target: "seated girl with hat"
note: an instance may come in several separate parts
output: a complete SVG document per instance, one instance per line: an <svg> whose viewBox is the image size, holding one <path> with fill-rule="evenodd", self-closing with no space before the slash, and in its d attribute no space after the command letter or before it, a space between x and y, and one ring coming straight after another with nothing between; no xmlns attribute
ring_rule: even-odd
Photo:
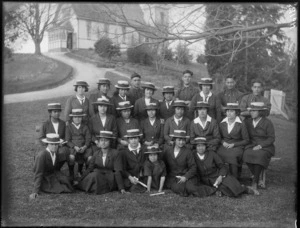
<svg viewBox="0 0 300 228"><path fill-rule="evenodd" d="M196 108L197 102L201 101L205 102L209 104L209 108L208 113L212 118L218 121L218 124L221 120L221 105L220 101L216 95L212 93L212 88L214 83L212 79L213 78L201 78L199 82L198 83L200 89L200 93L195 94L191 101L190 106L190 108L188 116L189 117L191 121L196 117L197 117L197 114L195 114L195 110Z"/></svg>
<svg viewBox="0 0 300 228"><path fill-rule="evenodd" d="M63 142L63 140L59 138L59 134L50 133L47 134L45 139L41 140L48 146L43 151L39 152L35 159L34 167L33 172L34 170L34 190L32 194L30 194L30 199L35 199L41 192L52 193L69 193L73 192L73 189L70 178L66 176L61 172L59 170L57 157L57 153L59 144Z"/></svg>
<svg viewBox="0 0 300 228"><path fill-rule="evenodd" d="M184 130L175 130L171 136L175 143L174 147L169 147L165 150L163 155L165 164L167 168L166 187L170 189L177 194L184 196L192 196L203 197L211 195L216 191L213 187L202 185L198 183L196 175L196 166L192 152L189 148L185 147L186 138L189 137Z"/></svg>
<svg viewBox="0 0 300 228"><path fill-rule="evenodd" d="M127 94L130 88L129 82L127 81L118 81L117 84L116 86L115 84L116 90L111 100L113 104L117 111L118 103L120 102L129 101L130 103L130 104L134 105L134 100L131 96ZM118 112L116 112L116 113L118 117L120 116Z"/></svg>
<svg viewBox="0 0 300 228"><path fill-rule="evenodd" d="M64 115L65 113L65 120L67 124L71 124L71 119L69 115L71 113L72 109L82 109L84 114L86 114L83 118L83 123L88 124L89 116L90 118L92 114L90 109L89 111L90 103L89 99L85 96L86 91L87 92L88 92L88 88L89 86L87 82L82 80L77 80L75 84L74 85L76 94L69 97L66 102L65 110Z"/></svg>
<svg viewBox="0 0 300 228"><path fill-rule="evenodd" d="M101 131L111 131L113 132L114 140L113 139L110 145L112 148L116 148L116 142L115 138L116 138L118 133L117 128L116 120L114 116L110 114L107 113L108 109L112 104L111 103L105 96L98 98L96 102L93 102L93 104L97 109L97 111L95 115L91 118L90 117L89 126L88 124L92 137L92 148L93 152L97 149L96 145L98 144L98 138L95 136Z"/></svg>
<svg viewBox="0 0 300 228"><path fill-rule="evenodd" d="M164 125L162 124L160 120L157 116L157 113L159 108L156 103L151 103L148 105L146 105L145 110L147 113L148 118L142 120L140 125L143 136L142 139L142 143L146 145L147 146L154 146L158 147L162 146L164 142L163 129Z"/></svg>
<svg viewBox="0 0 300 228"><path fill-rule="evenodd" d="M191 139L191 143L193 144L196 137L206 137L206 138L208 142L208 150L216 151L218 147L221 140L221 139L218 126L217 121L211 117L207 114L209 109L210 109L210 105L206 102L200 101L201 102L197 102L196 109L198 113L198 117L194 119L191 123L190 132Z"/></svg>
<svg viewBox="0 0 300 228"><path fill-rule="evenodd" d="M124 102L119 102L117 107L116 109L118 113L119 111L119 116L120 116L117 120L118 135L117 137L118 145L117 147L118 149L125 148L128 146L128 142L126 138L124 137L127 133L127 130L132 129L138 129L140 128L139 123L136 119L131 117L132 109L133 109L133 105L131 105L130 101L122 101Z"/></svg>
<svg viewBox="0 0 300 228"><path fill-rule="evenodd" d="M174 142L170 136L176 130L185 130L188 136L190 133L190 121L186 116L185 118L185 113L187 109L187 106L184 101L180 100L177 100L172 104L172 108L174 108L175 112L173 116L167 119L164 126L164 133L165 145L168 146L174 146ZM188 143L190 138L186 138L186 143Z"/></svg>
<svg viewBox="0 0 300 228"><path fill-rule="evenodd" d="M145 107L151 103L156 103L159 108L159 101L153 98L153 96L154 92L158 89L156 89L154 84L149 82L143 84L142 87L144 89L144 93L143 97L142 97L137 100L136 101L134 105L134 116L140 123L143 119L147 118L147 114L145 112Z"/></svg>
<svg viewBox="0 0 300 228"><path fill-rule="evenodd" d="M217 190L216 194L219 196L225 195L231 197L235 197L239 196L243 193L255 194L254 190L248 187L241 185L237 179L229 174L227 169L222 160L215 152L206 150L207 141L205 137L197 137L193 142L196 146L196 151L193 155L196 163L197 171L197 176L201 182L208 186L215 187Z"/></svg>
<svg viewBox="0 0 300 228"><path fill-rule="evenodd" d="M254 176L252 183L252 186L255 190L259 187L265 188L265 185L258 185L260 175L263 170L268 168L271 158L275 153L275 148L274 144L275 140L275 132L273 124L266 116L268 115L269 111L268 107L262 102L252 102L248 109L250 112L251 118L246 119L245 121L248 131L250 139L250 144L247 145L243 154L243 160L247 165L249 169Z"/></svg>
<svg viewBox="0 0 300 228"><path fill-rule="evenodd" d="M144 187L138 183L139 181L145 184L146 180L143 174L143 165L145 161L146 157L144 153L148 148L144 145L140 145L140 139L142 135L139 129L129 129L124 137L128 139L128 146L120 151L122 155L123 159L123 178L125 189L131 192L136 192L140 193L146 191L145 187Z"/></svg>
<svg viewBox="0 0 300 228"><path fill-rule="evenodd" d="M221 137L221 144L217 151L218 155L222 158L223 162L229 164L229 173L238 179L238 170L242 168L242 159L244 148L249 142L249 135L245 123L239 118L240 110L238 103L228 103L224 108L227 117L223 119L219 125L219 129Z"/></svg>
<svg viewBox="0 0 300 228"><path fill-rule="evenodd" d="M119 190L122 194L125 193L123 181L121 173L122 167L122 159L120 155L117 150L111 148L110 145L111 140L114 139L113 133L110 131L100 131L100 134L96 135L98 139L97 146L98 150L94 152L93 156L87 169L78 181L75 182L76 186L87 193L92 193L97 195L107 193L113 191Z"/></svg>
<svg viewBox="0 0 300 228"><path fill-rule="evenodd" d="M162 159L161 161L158 156L162 151L156 146L148 146L145 155L148 155L148 160L147 158L144 164L144 176L148 177L147 182L147 192L150 192L152 188L153 189L158 190L158 192L162 192L164 185L166 174L166 168L165 164Z"/></svg>
<svg viewBox="0 0 300 228"><path fill-rule="evenodd" d="M85 114L82 109L73 109L70 115L72 122L67 126L66 131L66 137L67 145L70 149L70 164L69 168L70 176L74 178L74 166L76 161L78 164L78 173L81 177L84 163L85 163L87 167L90 160L92 156L92 152L90 146L91 140L91 136L90 131L87 125L81 122Z"/></svg>

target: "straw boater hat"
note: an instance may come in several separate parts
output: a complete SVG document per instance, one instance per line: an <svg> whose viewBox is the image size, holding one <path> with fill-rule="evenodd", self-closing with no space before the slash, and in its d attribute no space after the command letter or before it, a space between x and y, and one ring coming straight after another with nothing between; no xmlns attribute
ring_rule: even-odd
<svg viewBox="0 0 300 228"><path fill-rule="evenodd" d="M145 82L142 86L142 88L146 88L154 90L158 90L156 89L154 84L149 82Z"/></svg>
<svg viewBox="0 0 300 228"><path fill-rule="evenodd" d="M71 114L68 115L71 117L82 117L87 115L83 112L83 109L72 109Z"/></svg>
<svg viewBox="0 0 300 228"><path fill-rule="evenodd" d="M150 104L145 106L145 110L154 110L159 109L158 105L155 103L148 103Z"/></svg>
<svg viewBox="0 0 300 228"><path fill-rule="evenodd" d="M106 84L110 85L110 80L105 78L100 78L97 83L98 85L101 84Z"/></svg>
<svg viewBox="0 0 300 228"><path fill-rule="evenodd" d="M251 106L246 109L250 111L252 110L255 111L263 110L267 110L267 108L264 103L265 102L251 102L250 105Z"/></svg>
<svg viewBox="0 0 300 228"><path fill-rule="evenodd" d="M62 110L61 104L59 103L49 103L47 106L49 111L52 110Z"/></svg>
<svg viewBox="0 0 300 228"><path fill-rule="evenodd" d="M63 142L62 138L61 140L58 134L52 133L48 133L50 134L46 134L46 138L42 139L42 142L47 143L55 144L59 144Z"/></svg>
<svg viewBox="0 0 300 228"><path fill-rule="evenodd" d="M127 81L118 81L116 86L115 84L115 87L119 89L124 89L129 90L130 88L129 82Z"/></svg>
<svg viewBox="0 0 300 228"><path fill-rule="evenodd" d="M112 139L116 137L113 136L113 132L111 131L100 131L100 132L99 136L97 133L96 137L99 138L105 138Z"/></svg>
<svg viewBox="0 0 300 228"><path fill-rule="evenodd" d="M123 110L130 109L134 107L135 106L131 105L130 101L123 101L118 103L118 108L117 106L116 110Z"/></svg>
<svg viewBox="0 0 300 228"><path fill-rule="evenodd" d="M101 98L98 98L96 102L93 102L94 105L112 105L108 99L106 97L102 96Z"/></svg>
<svg viewBox="0 0 300 228"><path fill-rule="evenodd" d="M197 137L196 139L195 137L193 144L206 144L209 142L207 142L205 137Z"/></svg>
<svg viewBox="0 0 300 228"><path fill-rule="evenodd" d="M163 93L175 93L175 89L174 86L164 86L162 92Z"/></svg>
<svg viewBox="0 0 300 228"><path fill-rule="evenodd" d="M211 85L214 84L213 79L211 78L201 78L199 82L198 81L198 85L203 85L207 84Z"/></svg>
<svg viewBox="0 0 300 228"><path fill-rule="evenodd" d="M209 103L202 101L198 101L195 107L196 109L205 108L209 109L210 107Z"/></svg>
<svg viewBox="0 0 300 228"><path fill-rule="evenodd" d="M185 101L181 100L175 100L172 105L172 107L175 107L173 108L178 107L182 107L187 108L187 104L186 106Z"/></svg>
<svg viewBox="0 0 300 228"><path fill-rule="evenodd" d="M228 110L240 110L239 104L237 103L227 103L227 105L223 108L225 111Z"/></svg>
<svg viewBox="0 0 300 228"><path fill-rule="evenodd" d="M156 146L148 146L147 149L147 151L143 153L146 154L160 153L163 151L159 150L160 149Z"/></svg>
<svg viewBox="0 0 300 228"><path fill-rule="evenodd" d="M75 84L72 86L80 86L89 87L89 86L87 82L82 80L77 80Z"/></svg>
<svg viewBox="0 0 300 228"><path fill-rule="evenodd" d="M123 136L126 138L139 137L143 135L142 132L141 134L139 129L129 129L131 130L127 130L127 135Z"/></svg>
<svg viewBox="0 0 300 228"><path fill-rule="evenodd" d="M177 138L188 138L191 136L187 136L186 131L184 130L174 130L174 133L170 135L170 137Z"/></svg>

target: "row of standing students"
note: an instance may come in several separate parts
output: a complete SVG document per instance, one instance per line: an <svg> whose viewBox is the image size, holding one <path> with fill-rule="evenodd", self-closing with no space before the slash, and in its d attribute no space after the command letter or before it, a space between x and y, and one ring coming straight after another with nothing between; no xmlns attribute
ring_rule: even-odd
<svg viewBox="0 0 300 228"><path fill-rule="evenodd" d="M155 89L154 85L149 83L150 84L146 84L144 88L145 96L146 97L142 98L135 102L134 111L138 110L139 111L134 113L139 113L139 114L135 116L140 116L139 118L143 119L140 123L149 119L150 125L148 126L151 126L151 118L149 114L155 117L155 111L159 108L157 108L159 104L161 108L161 104L157 102L153 102L152 98L149 94L153 95ZM67 140L67 143L70 148L74 150L75 148L76 153L71 153L73 155L73 161L76 159L77 160L85 160L87 161L93 157L93 152L97 150L97 141L96 133L98 134L100 130L112 130L110 129L106 129L105 126L107 124L102 124L103 129L95 129L92 139L92 141L96 145L93 145L88 153L82 153L88 149L88 143L80 147L78 146L70 145L70 141L73 141L71 140ZM191 144L184 147L190 147L188 148L192 149L192 144L194 144L194 139L198 136L204 136L206 137L208 135L203 135L203 132L198 134L197 130L198 125L202 125L200 119L200 112L205 112L200 110L206 110L206 112L210 110L210 106L207 101L205 102L197 102L195 107L199 113L199 117L198 124L196 118L192 121L191 125L191 129L193 125L197 126L195 130L191 130L191 133L188 131L190 131L189 127L186 129L190 134L187 135L191 135ZM91 119L92 120L94 117L101 120L100 122L103 123L103 119L100 114L102 109L106 106L106 109L109 110L108 106L109 107L111 107L112 102L111 102L107 99L108 100L104 99L102 95L100 99L98 98L96 102L92 103L93 104L98 107L98 111L99 117L98 115L94 115ZM182 109L183 106L188 106L186 105L186 101L180 101L174 102L173 100L173 105L171 103L169 106L170 110L176 111L177 108ZM167 100L169 100L165 97L169 96L174 95L174 91L172 87L167 87L163 89L164 94L166 107L167 105L168 107ZM159 140L157 141L151 140L151 137L155 137L151 135L150 139L146 138L143 142L146 146L150 146L152 145L157 146L161 146L163 145L159 143L158 144ZM63 164L64 158L68 161L68 157L72 157L72 156L69 156L65 155L67 150L62 150L63 147L58 149L58 157L65 157L61 159L59 159ZM116 110L122 111L118 114L122 115L121 113L130 110L129 106L126 106L127 102L122 99L123 104L123 108L122 109L122 105L118 105ZM168 146L172 148L175 144L171 137L170 138L169 134L164 134L163 141L165 137L166 139L166 144L163 144L167 146ZM126 148L128 145L128 140L124 140L124 138L120 136L117 140L120 146L118 149L122 148L122 146ZM227 143L226 140L221 139L223 140L222 144L220 148L223 148L223 153L225 147L226 149L227 150L231 148L233 143L230 143L230 139ZM211 139L209 135L208 138L208 149L216 152L216 146L213 150L212 148L217 145L213 145L217 143L212 143L212 141L217 139ZM75 90L77 91L81 89L82 90L87 90L87 87L82 84L81 85L79 84L83 82L76 82L79 83L75 85ZM122 87L125 91L129 88L128 87L124 82L117 83L119 84L115 86L120 88L119 89L119 94L121 90ZM264 162L260 162L260 166L266 167L269 159L270 157L270 153L267 153L269 154L263 157L265 157ZM253 166L246 162L254 176L256 177L258 172L256 172L256 165ZM66 123L69 123L67 127L75 125L74 122L74 116L77 120L76 113L72 113L68 116L73 119L73 120L70 125L70 121ZM236 171L235 173L236 168L232 168L237 164L232 164L230 171L232 174L236 175ZM98 124L91 121L89 127L89 129L92 129ZM165 123L163 119L163 121L160 121L159 125L163 125L165 127L164 128L168 125L168 119ZM207 117L210 118L208 114L205 121L204 122L205 126L206 124L210 125L210 122L215 122L213 121L208 121L207 123ZM226 156L222 156L222 151L221 149L219 154L220 154L222 158L222 159L226 161ZM87 114L83 112L85 111L84 110L80 110L84 113L81 113L82 117L86 116ZM236 156L233 160L240 160L241 154L240 152L239 159L235 158L239 156ZM260 107L262 111L262 108L265 112L266 111L267 107ZM234 125L238 125L236 122L237 118L235 118L233 124ZM172 129L168 132L170 133L175 132L173 131L177 129ZM174 103L177 103L177 107L172 108L172 106L174 106ZM81 158L83 154L90 155L85 157ZM140 107L143 107L144 105L144 111L140 110ZM236 108L232 108L230 109L226 109L229 110L236 110ZM104 121L106 122L108 118L104 117ZM252 186L256 189L255 184L255 182ZM49 111L49 112L53 110L48 107ZM169 122L170 122L173 116L169 117L170 121ZM175 123L176 122L175 117L173 119ZM226 122L228 126L229 125L228 120ZM189 107L185 107L183 112L184 112L186 108L189 109L187 108ZM196 133L195 134L192 137L192 133ZM44 135L40 138L44 138L45 135ZM160 148L165 149L165 146ZM126 131L123 130L123 132L127 132L127 128ZM250 144L249 145L253 145L253 142ZM135 128L132 125L131 128ZM143 129L148 129L148 127L147 127ZM229 160L232 160L232 158L229 158ZM231 161L228 161L229 165ZM115 122L113 119L112 123ZM224 122L223 120L221 124L224 123ZM40 131L43 132L48 132L46 131ZM82 170L82 163L81 165L80 164ZM177 126L182 123L177 124ZM81 103L84 104L84 101ZM116 137L116 134L113 135ZM122 118L122 116L118 118ZM232 131L232 127L231 125L231 129ZM242 146L244 145L240 145L238 146ZM233 148L231 149L235 149L237 148ZM271 154L272 156L272 152L271 150ZM116 148L115 146L112 147ZM112 109L111 112L113 112ZM68 101L70 100L69 98ZM205 107L202 106L204 105ZM103 114L103 109L102 112ZM260 115L259 118L261 117ZM71 169L72 171L72 166ZM148 97L147 96L148 93ZM148 102L147 101L148 98Z"/></svg>

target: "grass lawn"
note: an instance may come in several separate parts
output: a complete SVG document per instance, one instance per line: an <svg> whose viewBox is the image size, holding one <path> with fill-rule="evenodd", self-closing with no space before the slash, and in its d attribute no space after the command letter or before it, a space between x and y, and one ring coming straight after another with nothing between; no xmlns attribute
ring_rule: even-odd
<svg viewBox="0 0 300 228"><path fill-rule="evenodd" d="M37 90L42 90L48 88L52 88L62 83L70 78L72 74L72 68L64 63L54 60L45 56L40 56L32 54L13 54L13 59L15 60L4 64L4 76L3 81L5 85L3 89L4 94L9 94L25 92Z"/></svg>
<svg viewBox="0 0 300 228"><path fill-rule="evenodd" d="M34 142L36 137L35 126L48 118L46 107L49 102L61 102L64 108L67 97L62 97L56 100L51 99L42 101L8 104L3 106L3 119L2 168L5 163L6 173L2 172L2 187L8 187L2 193L2 224L12 226L48 226L52 225L61 226L143 226L190 226L199 227L203 226L232 227L294 227L294 222L296 218L295 205L295 184L297 172L296 161L296 138L297 128L296 124L277 117L270 117L274 124L276 133L276 157L282 158L271 163L267 175L267 190L261 190L261 196L244 195L240 198L236 199L225 197L220 198L213 196L205 198L181 197L167 190L165 195L151 197L146 194L138 194L122 195L117 192L100 195L89 195L82 192L72 194L50 195L42 195L35 201L29 201L28 198L33 189L33 156L36 151ZM67 166L63 166L63 171L67 173ZM243 170L244 175L248 174L247 170ZM3 220L5 214L9 216ZM113 83L119 78L115 77Z"/></svg>

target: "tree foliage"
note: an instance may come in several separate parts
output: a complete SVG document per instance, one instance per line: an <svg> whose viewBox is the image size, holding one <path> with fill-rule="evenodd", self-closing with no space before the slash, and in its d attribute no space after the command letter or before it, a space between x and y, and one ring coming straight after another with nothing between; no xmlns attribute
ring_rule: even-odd
<svg viewBox="0 0 300 228"><path fill-rule="evenodd" d="M127 53L128 61L132 62L133 63L139 63L145 65L152 65L153 57L153 53L151 48L147 45L140 45L140 46L129 48L127 49Z"/></svg>
<svg viewBox="0 0 300 228"><path fill-rule="evenodd" d="M284 51L285 41L285 37L282 31L276 28L267 28L248 32L244 32L229 34L221 36L215 36L206 40L205 52L207 61L208 73L213 76L218 75L225 77L229 75L235 76L239 82L240 89L243 91L250 90L250 83L252 79L257 77L262 78L266 82L267 88L276 88L281 89L285 79L285 72L281 70L288 63L285 57L286 55ZM206 26L211 29L218 28L224 28L240 26L253 26L265 23L271 23L276 24L283 14L283 6L271 4L248 4L244 5L212 4L206 7L207 17Z"/></svg>
<svg viewBox="0 0 300 228"><path fill-rule="evenodd" d="M120 46L116 44L113 43L112 40L107 37L103 36L105 37L100 38L94 45L95 49L95 52L101 57L108 58L106 59L112 60L110 59L114 56L120 56Z"/></svg>

